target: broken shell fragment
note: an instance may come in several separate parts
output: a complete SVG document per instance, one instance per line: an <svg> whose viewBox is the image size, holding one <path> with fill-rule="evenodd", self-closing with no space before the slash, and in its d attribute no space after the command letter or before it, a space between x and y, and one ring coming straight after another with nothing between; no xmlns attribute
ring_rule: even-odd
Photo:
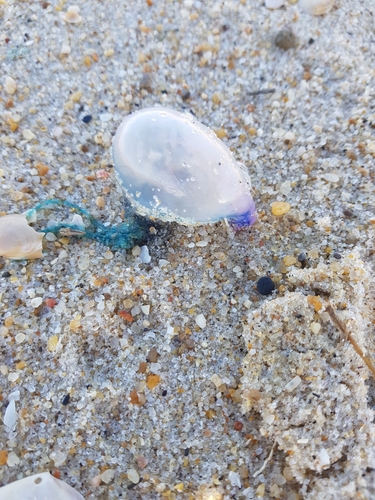
<svg viewBox="0 0 375 500"><path fill-rule="evenodd" d="M67 11L68 12L61 13L61 16L64 21L71 24L76 24L81 22L82 21L82 17L79 13L80 9L78 6L70 6Z"/></svg>
<svg viewBox="0 0 375 500"><path fill-rule="evenodd" d="M84 497L73 488L64 482L55 478L48 472L43 472L45 473L36 474L11 483L0 488L0 500L44 500L48 499L59 500L84 500Z"/></svg>
<svg viewBox="0 0 375 500"><path fill-rule="evenodd" d="M126 117L120 125L113 139L113 158L118 180L136 211L142 215L166 221L175 221L184 225L212 223L222 219L229 219L235 226L240 227L253 224L256 219L255 205L251 195L251 184L245 168L237 162L228 148L212 131L197 121L194 115L160 107L142 109Z"/></svg>
<svg viewBox="0 0 375 500"><path fill-rule="evenodd" d="M6 258L18 260L25 259L34 259L42 257L42 241L45 233L39 233L29 226L26 217L20 214L11 214L0 218L0 255Z"/></svg>
<svg viewBox="0 0 375 500"><path fill-rule="evenodd" d="M274 10L278 9L284 5L285 1L286 0L265 0L265 4L266 8L271 9L269 10Z"/></svg>
<svg viewBox="0 0 375 500"><path fill-rule="evenodd" d="M306 12L311 15L322 15L328 13L332 8L334 4L335 0L299 0L299 7Z"/></svg>

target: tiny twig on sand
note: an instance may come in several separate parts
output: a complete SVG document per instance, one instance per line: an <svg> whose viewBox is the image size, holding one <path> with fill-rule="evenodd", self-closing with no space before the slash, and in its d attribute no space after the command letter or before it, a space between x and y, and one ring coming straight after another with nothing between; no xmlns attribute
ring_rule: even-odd
<svg viewBox="0 0 375 500"><path fill-rule="evenodd" d="M247 95L251 95L253 96L263 94L270 94L275 92L277 90L274 88L270 88L272 89L260 89L255 91L247 92Z"/></svg>
<svg viewBox="0 0 375 500"><path fill-rule="evenodd" d="M327 303L326 310L330 317L333 323L338 329L342 334L344 339L350 342L356 352L362 359L365 363L371 372L375 379L375 368L370 359L366 356L361 348L352 336L348 330L346 326L338 317L336 313L331 304Z"/></svg>
<svg viewBox="0 0 375 500"><path fill-rule="evenodd" d="M265 460L261 468L256 472L253 475L254 478L261 474L265 469L267 465L270 461L272 459L274 450L276 446L276 440L273 445L269 455Z"/></svg>

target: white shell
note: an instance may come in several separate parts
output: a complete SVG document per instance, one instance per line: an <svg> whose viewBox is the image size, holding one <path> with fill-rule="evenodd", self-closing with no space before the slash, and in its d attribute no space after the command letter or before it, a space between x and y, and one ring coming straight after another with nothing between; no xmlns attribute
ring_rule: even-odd
<svg viewBox="0 0 375 500"><path fill-rule="evenodd" d="M42 257L42 240L44 236L44 233L39 233L29 226L26 218L24 215L16 214L11 214L0 218L0 255L6 258L18 260L23 259L34 259Z"/></svg>
<svg viewBox="0 0 375 500"><path fill-rule="evenodd" d="M285 0L265 0L265 4L266 8L273 10L277 9L283 6L285 2Z"/></svg>
<svg viewBox="0 0 375 500"><path fill-rule="evenodd" d="M14 482L0 488L0 500L84 500L84 497L73 488L64 482L55 478L48 472L44 472Z"/></svg>
<svg viewBox="0 0 375 500"><path fill-rule="evenodd" d="M199 224L213 222L226 218L239 225L252 224L256 218L250 183L245 168L240 166L224 143L218 139L212 131L198 122L190 113L182 113L166 108L156 107L141 110L126 117L118 128L113 141L113 158L118 178L133 206L139 214L167 221L176 221L183 224Z"/></svg>
<svg viewBox="0 0 375 500"><path fill-rule="evenodd" d="M332 8L334 4L335 0L299 0L299 7L306 12L311 15L322 15L328 13Z"/></svg>

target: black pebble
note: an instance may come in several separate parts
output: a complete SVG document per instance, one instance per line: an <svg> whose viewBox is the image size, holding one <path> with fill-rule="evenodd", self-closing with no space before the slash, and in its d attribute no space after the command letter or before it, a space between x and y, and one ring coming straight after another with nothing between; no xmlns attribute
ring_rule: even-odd
<svg viewBox="0 0 375 500"><path fill-rule="evenodd" d="M308 44L311 45L316 41L312 38L311 38L308 40Z"/></svg>
<svg viewBox="0 0 375 500"><path fill-rule="evenodd" d="M167 390L163 390L162 395L162 396L166 396L167 394Z"/></svg>
<svg viewBox="0 0 375 500"><path fill-rule="evenodd" d="M333 255L336 260L337 258L337 260L341 259L341 255L338 253L334 253L334 255Z"/></svg>
<svg viewBox="0 0 375 500"><path fill-rule="evenodd" d="M191 94L189 90L185 89L181 91L181 97L184 101L188 100L191 96Z"/></svg>
<svg viewBox="0 0 375 500"><path fill-rule="evenodd" d="M308 259L307 258L305 253L301 253L300 255L299 253L298 260L300 262L304 262Z"/></svg>
<svg viewBox="0 0 375 500"><path fill-rule="evenodd" d="M64 406L68 405L68 404L70 401L70 395L68 394L66 395L65 395L62 401L62 405Z"/></svg>
<svg viewBox="0 0 375 500"><path fill-rule="evenodd" d="M185 457L188 456L190 452L189 448L186 448L184 451L184 455Z"/></svg>
<svg viewBox="0 0 375 500"><path fill-rule="evenodd" d="M262 295L268 295L272 293L275 289L275 285L271 278L267 276L260 278L257 283L257 291Z"/></svg>
<svg viewBox="0 0 375 500"><path fill-rule="evenodd" d="M7 278L11 276L12 275L8 272L4 272L2 275L3 278Z"/></svg>
<svg viewBox="0 0 375 500"><path fill-rule="evenodd" d="M92 118L92 116L91 115L87 115L83 117L82 120L84 123L88 123L91 122Z"/></svg>

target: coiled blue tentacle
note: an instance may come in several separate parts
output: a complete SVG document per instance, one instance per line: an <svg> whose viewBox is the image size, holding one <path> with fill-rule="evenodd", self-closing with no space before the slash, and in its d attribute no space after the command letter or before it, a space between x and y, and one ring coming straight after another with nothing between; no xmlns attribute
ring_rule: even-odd
<svg viewBox="0 0 375 500"><path fill-rule="evenodd" d="M27 211L25 215L28 220L33 220L38 211L55 206L60 206L69 208L87 218L90 224L90 229L76 224L68 223L61 223L53 225L41 230L41 232L48 233L52 233L56 235L65 229L69 231L71 235L95 240L113 249L126 249L131 248L138 243L146 240L149 235L149 231L151 224L146 220L138 217L132 214L127 216L125 221L117 225L111 226L107 226L96 219L87 211L74 203L65 200L51 199L39 203L33 208Z"/></svg>

